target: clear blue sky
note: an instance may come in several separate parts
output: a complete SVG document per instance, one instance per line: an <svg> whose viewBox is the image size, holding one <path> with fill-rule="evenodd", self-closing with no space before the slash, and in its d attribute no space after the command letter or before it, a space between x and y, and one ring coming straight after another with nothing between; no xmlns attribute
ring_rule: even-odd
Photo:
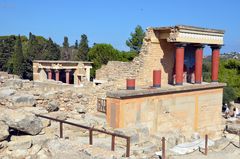
<svg viewBox="0 0 240 159"><path fill-rule="evenodd" d="M128 50L125 41L129 38L130 32L132 32L137 25L141 25L144 29L150 26L169 26L181 24L205 27L210 28L223 29L226 31L225 38L225 45L222 49L222 52L235 51L240 52L240 0L165 0L80 0L22 0L0 0L0 17L1 21L0 28L0 35L18 34L25 35L31 32L37 35L41 35L46 38L50 37L57 43L62 45L64 35L68 37L71 44L80 39L81 34L87 34L91 46L94 43L109 43L118 49L123 50ZM209 48L205 50L209 53Z"/></svg>

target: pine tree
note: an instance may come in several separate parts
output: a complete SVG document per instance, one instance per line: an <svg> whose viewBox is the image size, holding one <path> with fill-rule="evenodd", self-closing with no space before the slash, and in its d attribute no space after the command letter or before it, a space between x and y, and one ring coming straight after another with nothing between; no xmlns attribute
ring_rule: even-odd
<svg viewBox="0 0 240 159"><path fill-rule="evenodd" d="M135 29L134 33L131 33L131 38L129 38L126 42L126 44L129 48L130 46L130 51L134 51L135 52L140 53L140 50L143 43L143 39L145 35L145 34L141 26L139 24Z"/></svg>
<svg viewBox="0 0 240 159"><path fill-rule="evenodd" d="M74 49L78 49L78 40L75 41Z"/></svg>
<svg viewBox="0 0 240 159"><path fill-rule="evenodd" d="M82 36L81 34L81 38L79 46L78 51L75 57L75 60L80 60L85 61L89 59L87 58L88 56L89 49L87 35L83 34Z"/></svg>
<svg viewBox="0 0 240 159"><path fill-rule="evenodd" d="M22 45L20 35L19 35L16 40L16 43L14 48L14 52L12 57L13 73L20 76L21 78L23 75L23 71L24 73L23 67L24 69L23 65L24 66L23 64L24 60L22 48Z"/></svg>

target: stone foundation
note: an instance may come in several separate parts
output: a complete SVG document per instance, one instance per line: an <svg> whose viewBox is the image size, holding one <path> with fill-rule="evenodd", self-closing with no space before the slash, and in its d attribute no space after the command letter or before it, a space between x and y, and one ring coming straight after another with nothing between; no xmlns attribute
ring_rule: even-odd
<svg viewBox="0 0 240 159"><path fill-rule="evenodd" d="M206 133L212 138L218 138L222 129L221 116L222 96L224 84L203 84L205 85L193 86L187 86L175 87L167 89L145 89L133 91L125 90L108 93L107 104L107 120L109 125L115 128L129 127L133 127L137 124L142 124L148 127L151 133L165 134L168 132L177 132L189 139L194 132L198 132L203 137Z"/></svg>

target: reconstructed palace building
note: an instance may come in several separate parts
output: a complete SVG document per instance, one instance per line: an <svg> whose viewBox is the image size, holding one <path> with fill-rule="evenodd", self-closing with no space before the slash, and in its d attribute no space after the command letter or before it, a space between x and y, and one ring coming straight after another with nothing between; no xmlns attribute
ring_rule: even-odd
<svg viewBox="0 0 240 159"><path fill-rule="evenodd" d="M41 81L52 80L61 81L64 83L71 84L80 85L82 80L84 78L89 81L90 81L90 70L92 67L92 62L80 61L56 61L38 60L34 60L33 63L33 80L36 81Z"/></svg>
<svg viewBox="0 0 240 159"><path fill-rule="evenodd" d="M222 99L224 83L218 83L218 76L220 50L224 43L223 42L224 31L222 30L180 25L171 27L152 27L148 28L145 36L140 54L131 62L119 62L113 61L104 66L96 72L97 80L114 81L116 87L120 88L119 90L107 93L107 120L109 125L116 128L132 127L137 124L142 124L148 127L151 133L157 133L178 132L189 138L194 132L198 132L202 136L206 134L212 137L218 137L222 129L221 116ZM210 47L212 51L212 67L211 74L212 82L208 83L202 80L202 75L203 53L205 47ZM127 80L127 89L126 88L126 78Z"/></svg>

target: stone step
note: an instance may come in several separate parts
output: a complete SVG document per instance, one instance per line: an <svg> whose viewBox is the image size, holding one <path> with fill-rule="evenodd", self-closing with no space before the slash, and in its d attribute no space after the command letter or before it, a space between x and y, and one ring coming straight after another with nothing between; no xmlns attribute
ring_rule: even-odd
<svg viewBox="0 0 240 159"><path fill-rule="evenodd" d="M134 156L136 156L144 154L148 154L152 156L157 151L159 151L159 149L156 144L155 144L151 142L143 142L145 143L138 144L134 146L131 146L131 151Z"/></svg>
<svg viewBox="0 0 240 159"><path fill-rule="evenodd" d="M148 139L149 141L150 134L149 136L149 131L147 127L142 125L136 125L135 127L127 128L120 128L114 129L114 132L122 135L130 136L131 140L131 143L135 144L147 141Z"/></svg>

